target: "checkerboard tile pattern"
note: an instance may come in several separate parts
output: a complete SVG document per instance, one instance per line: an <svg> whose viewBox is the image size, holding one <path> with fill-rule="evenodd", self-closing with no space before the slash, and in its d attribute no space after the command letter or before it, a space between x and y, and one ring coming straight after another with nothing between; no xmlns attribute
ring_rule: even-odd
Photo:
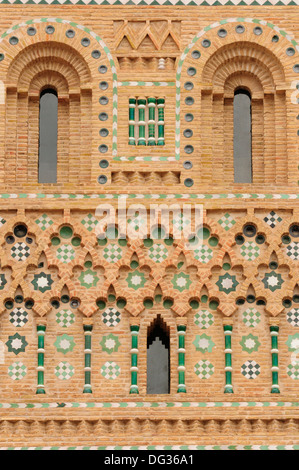
<svg viewBox="0 0 299 470"><path fill-rule="evenodd" d="M107 361L101 368L101 373L104 378L112 380L116 379L120 374L121 373L121 369L120 366L113 361Z"/></svg>
<svg viewBox="0 0 299 470"><path fill-rule="evenodd" d="M204 264L208 263L212 258L213 256L213 250L207 246L206 245L202 245L200 249L196 249L193 251L194 255L194 258Z"/></svg>
<svg viewBox="0 0 299 470"><path fill-rule="evenodd" d="M114 263L122 258L122 250L120 246L118 244L114 243L109 243L103 250L103 257L110 263Z"/></svg>
<svg viewBox="0 0 299 470"><path fill-rule="evenodd" d="M294 327L298 327L299 325L299 308L292 308L288 313L287 311L286 317L288 322Z"/></svg>
<svg viewBox="0 0 299 470"><path fill-rule="evenodd" d="M71 310L67 309L62 309L64 310L60 310L56 315L56 321L59 326L63 328L66 328L72 325L75 321L75 316L73 312Z"/></svg>
<svg viewBox="0 0 299 470"><path fill-rule="evenodd" d="M115 327L121 320L121 314L117 309L110 307L109 307L105 309L105 310L102 314L102 320L105 325L109 327Z"/></svg>
<svg viewBox="0 0 299 470"><path fill-rule="evenodd" d="M255 379L257 378L261 371L260 365L255 361L253 360L247 360L241 367L241 372L243 376L247 379Z"/></svg>
<svg viewBox="0 0 299 470"><path fill-rule="evenodd" d="M210 310L199 310L194 316L194 321L195 325L202 329L206 329L213 325L214 321L214 316L208 311Z"/></svg>
<svg viewBox="0 0 299 470"><path fill-rule="evenodd" d="M25 325L28 321L28 315L26 311L21 307L17 307L13 309L9 316L10 322L16 327L21 327Z"/></svg>
<svg viewBox="0 0 299 470"><path fill-rule="evenodd" d="M272 228L275 228L277 224L281 222L282 220L282 219L275 211L271 211L264 217L264 221Z"/></svg>
<svg viewBox="0 0 299 470"><path fill-rule="evenodd" d="M166 247L163 244L159 243L154 243L148 250L149 258L153 260L156 263L160 263L166 259L168 255L168 251Z"/></svg>
<svg viewBox="0 0 299 470"><path fill-rule="evenodd" d="M15 381L21 380L22 379L26 376L27 372L27 368L22 362L18 361L16 362L15 362L8 367L8 374L11 379Z"/></svg>
<svg viewBox="0 0 299 470"><path fill-rule="evenodd" d="M44 214L39 217L39 218L35 220L35 223L44 231L48 228L53 224L53 220L51 220L51 218L46 214Z"/></svg>
<svg viewBox="0 0 299 470"><path fill-rule="evenodd" d="M286 248L286 253L290 258L294 260L298 260L299 258L299 242L291 242Z"/></svg>
<svg viewBox="0 0 299 470"><path fill-rule="evenodd" d="M293 362L287 366L287 374L290 378L294 380L298 380L299 378L299 363L296 361Z"/></svg>
<svg viewBox="0 0 299 470"><path fill-rule="evenodd" d="M86 217L81 220L81 224L83 224L86 229L90 232L93 231L98 223L98 221L92 214L88 214Z"/></svg>
<svg viewBox="0 0 299 470"><path fill-rule="evenodd" d="M260 323L261 315L254 307L250 307L245 310L242 315L242 319L245 326L252 328L257 326Z"/></svg>
<svg viewBox="0 0 299 470"><path fill-rule="evenodd" d="M75 251L72 247L71 245L63 244L57 249L56 254L58 260L65 264L69 263L71 261L75 258Z"/></svg>
<svg viewBox="0 0 299 470"><path fill-rule="evenodd" d="M199 379L207 379L213 375L214 371L214 366L210 361L206 360L200 360L199 362L195 364L194 369L195 374L197 375Z"/></svg>
<svg viewBox="0 0 299 470"><path fill-rule="evenodd" d="M236 222L233 218L229 213L226 213L225 215L218 220L218 222L221 226L226 231L230 230Z"/></svg>
<svg viewBox="0 0 299 470"><path fill-rule="evenodd" d="M56 377L61 380L68 380L73 376L75 372L74 368L70 363L65 361L61 361L55 368L55 372L54 372Z"/></svg>
<svg viewBox="0 0 299 470"><path fill-rule="evenodd" d="M243 258L248 261L252 261L257 258L260 254L260 249L256 243L255 242L247 241L242 245L240 249L240 253Z"/></svg>
<svg viewBox="0 0 299 470"><path fill-rule="evenodd" d="M23 242L17 242L11 249L11 255L14 260L19 261L25 261L30 255L30 247Z"/></svg>

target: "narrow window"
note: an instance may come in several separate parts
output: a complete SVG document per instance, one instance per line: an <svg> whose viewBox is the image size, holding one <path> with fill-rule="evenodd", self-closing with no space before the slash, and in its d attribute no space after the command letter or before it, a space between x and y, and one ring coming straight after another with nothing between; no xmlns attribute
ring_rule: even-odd
<svg viewBox="0 0 299 470"><path fill-rule="evenodd" d="M170 350L169 329L158 314L158 316L148 328L147 345L147 394L166 394L170 392Z"/></svg>
<svg viewBox="0 0 299 470"><path fill-rule="evenodd" d="M58 97L56 91L52 89L46 89L40 93L39 125L39 155L38 168L39 174L38 179L39 183L57 183L57 148L58 114Z"/></svg>
<svg viewBox="0 0 299 470"><path fill-rule="evenodd" d="M242 89L240 89L235 92L234 103L234 183L252 183L252 129L251 106L251 97L249 92Z"/></svg>

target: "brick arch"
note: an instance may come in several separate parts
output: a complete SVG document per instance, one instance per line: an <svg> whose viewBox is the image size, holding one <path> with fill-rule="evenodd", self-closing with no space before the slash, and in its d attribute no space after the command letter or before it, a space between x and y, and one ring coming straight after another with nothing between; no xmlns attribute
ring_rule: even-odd
<svg viewBox="0 0 299 470"><path fill-rule="evenodd" d="M69 81L73 80L78 85L78 81L80 85L91 83L91 71L86 61L78 52L75 48L66 44L52 41L50 42L40 42L29 45L21 50L14 58L7 71L7 81L10 86L25 86L36 73L48 68L61 70L66 77L69 76Z"/></svg>
<svg viewBox="0 0 299 470"><path fill-rule="evenodd" d="M287 129L283 130L284 134L285 148L277 150L282 154L278 157L279 163L279 168L275 168L268 164L265 174L260 167L260 173L254 184L274 183L283 185L296 183L294 176L288 170L292 163L296 162L297 149L292 149L287 143L289 134L292 130L289 124L298 115L298 105L291 101L291 94L289 85L299 78L293 69L293 65L298 61L298 42L289 34L272 24L266 21L250 18L228 18L209 25L192 38L179 59L176 77L176 134L175 157L178 161L185 151L182 131L187 127L194 131L198 128L203 120L207 122L213 120L211 112L205 106L200 108L201 93L209 93L215 84L210 81L214 78L217 83L216 92L220 100L224 78L234 73L237 79L237 70L233 67L243 67L248 76L253 72L252 78L255 74L267 93L276 91L278 112L277 121L286 122L286 112L288 116ZM210 163L211 156L205 156L204 166L200 168L200 154L204 148L199 138L194 146L192 158L197 172L197 182L203 184L207 182L216 184L219 173ZM231 168L226 168L221 178L231 184ZM184 117L186 112L194 114L193 124L186 124ZM286 53L288 47L294 48L295 52L292 61ZM235 29L238 23L245 27L243 34L238 34ZM192 91L185 89L186 81L192 81L194 85ZM252 34L256 27L262 28L262 34L258 35ZM217 33L221 29L225 29L227 34L223 37L219 37ZM278 44L271 41L274 34L280 39ZM219 148L224 148L226 144L222 142L214 154L220 153ZM259 63L260 73L253 65L254 60ZM193 105L185 101L189 96L193 98ZM278 135L277 140L277 148L281 139ZM207 129L203 129L201 134L207 133ZM221 160L218 154L217 166ZM228 121L229 117L224 116L224 120ZM241 46L247 44L244 51ZM195 57L195 50L200 52ZM274 112L270 108L269 115ZM250 65L245 66L246 60ZM269 156L272 151L268 150Z"/></svg>
<svg viewBox="0 0 299 470"><path fill-rule="evenodd" d="M282 117L287 115L286 90L286 76L284 67L280 59L267 47L248 41L235 42L235 34L232 41L215 50L204 63L201 72L202 89L201 106L210 111L212 122L210 128L204 124L205 131L202 136L202 147L204 148L208 145L207 138L210 130L217 127L219 140L225 149L222 154L222 170L225 181L232 183L234 176L234 158L233 141L234 137L233 116L233 104L235 91L239 88L245 88L250 92L252 113L252 167L253 183L282 183L287 182L288 175L287 148L287 127L281 125ZM223 123L218 118L222 115Z"/></svg>
<svg viewBox="0 0 299 470"><path fill-rule="evenodd" d="M242 41L238 43L234 41L217 49L205 63L202 72L202 80L205 82L212 82L217 86L221 86L225 78L236 71L246 71L253 74L259 78L264 87L272 87L276 84L283 84L285 81L285 72L281 62L273 52L264 46L247 41Z"/></svg>
<svg viewBox="0 0 299 470"><path fill-rule="evenodd" d="M99 148L103 142L99 132L103 125L99 119L94 120L94 125L90 126L92 117L108 110L108 117L105 124L109 132L105 142L111 155L117 155L117 75L114 60L109 49L99 35L87 28L69 20L54 18L41 18L27 21L12 27L0 36L0 50L4 57L0 64L3 75L7 77L4 84L6 88L6 105L2 115L8 124L6 130L11 137L5 139L9 147L1 150L0 161L9 168L9 179L4 171L0 176L2 182L8 181L20 190L27 185L39 191L41 187L37 180L36 148L28 152L26 148L30 139L24 135L22 155L19 159L17 155L19 151L16 145L18 130L15 125L16 116L22 116L21 128L25 128L28 121L24 114L29 86L34 86L33 94L37 95L39 83L36 73L39 73L45 87L46 70L51 70L57 85L62 86L63 93L59 93L65 101L59 122L68 127L61 135L74 137L61 146L60 171L56 188L65 191L75 184L85 186L97 185ZM99 100L103 93L99 85L102 81L107 81L109 86L105 93L109 101L109 109L103 108ZM17 92L22 102L20 113L16 106L13 94ZM70 28L76 33L71 39L65 34ZM53 34L48 34L46 29L49 25L55 28ZM44 192L53 191L51 186L42 185ZM104 75L98 70L101 65L107 67ZM18 41L14 46L10 40L14 35ZM26 159L26 154L35 159L29 163ZM22 163L22 174L18 170L18 161ZM28 33L29 28L37 30L34 35ZM64 85L59 78L58 72L66 81ZM68 114L74 122L68 121ZM79 109L81 103L82 114ZM94 51L99 51L96 56Z"/></svg>

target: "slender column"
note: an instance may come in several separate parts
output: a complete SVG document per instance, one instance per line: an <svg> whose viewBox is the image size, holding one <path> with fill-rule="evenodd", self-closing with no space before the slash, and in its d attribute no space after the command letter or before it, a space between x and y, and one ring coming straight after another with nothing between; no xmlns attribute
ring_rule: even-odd
<svg viewBox="0 0 299 470"><path fill-rule="evenodd" d="M278 342L279 326L275 325L270 325L271 344L272 366L271 370L272 372L272 382L271 393L280 393L280 389L278 381L279 368L278 355L279 352L278 347Z"/></svg>
<svg viewBox="0 0 299 470"><path fill-rule="evenodd" d="M225 386L224 393L233 393L232 378L232 355L231 342L231 338L233 327L232 325L224 325L225 345Z"/></svg>
<svg viewBox="0 0 299 470"><path fill-rule="evenodd" d="M136 145L135 132L135 117L136 101L138 101L134 98L129 98L129 145Z"/></svg>
<svg viewBox="0 0 299 470"><path fill-rule="evenodd" d="M132 325L130 326L131 334L131 370L131 379L130 394L139 394L138 383L138 343L139 325Z"/></svg>
<svg viewBox="0 0 299 470"><path fill-rule="evenodd" d="M145 132L145 113L146 99L144 98L140 98L137 100L138 108L138 122L139 130L138 145L146 145Z"/></svg>
<svg viewBox="0 0 299 470"><path fill-rule="evenodd" d="M158 98L157 100L158 114L158 140L157 145L165 145L164 132L164 117L165 99L163 98Z"/></svg>
<svg viewBox="0 0 299 470"><path fill-rule="evenodd" d="M186 325L177 325L178 339L178 383L178 388L177 392L180 393L186 393L185 376L185 343Z"/></svg>
<svg viewBox="0 0 299 470"><path fill-rule="evenodd" d="M42 324L37 325L38 344L38 348L37 352L38 356L37 377L37 385L36 394L45 394L44 381L44 355L45 351L44 346L44 338L46 329L46 325Z"/></svg>
<svg viewBox="0 0 299 470"><path fill-rule="evenodd" d="M149 119L148 120L148 146L152 146L156 145L155 134L155 130L156 122L155 118L156 102L156 98L148 98Z"/></svg>
<svg viewBox="0 0 299 470"><path fill-rule="evenodd" d="M93 326L90 324L84 324L83 327L84 331L85 343L85 347L84 351L85 359L84 357L85 363L84 369L85 377L85 383L83 391L83 393L92 393L91 380L91 351L92 353L91 346L91 338L92 330Z"/></svg>

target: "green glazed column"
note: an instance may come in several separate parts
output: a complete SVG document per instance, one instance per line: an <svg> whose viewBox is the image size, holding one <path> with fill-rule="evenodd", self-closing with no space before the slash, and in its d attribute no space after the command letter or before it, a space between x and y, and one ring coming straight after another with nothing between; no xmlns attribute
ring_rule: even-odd
<svg viewBox="0 0 299 470"><path fill-rule="evenodd" d="M139 129L138 146L144 145L145 146L146 145L145 132L145 115L146 99L144 98L140 98L137 100L138 108L138 123Z"/></svg>
<svg viewBox="0 0 299 470"><path fill-rule="evenodd" d="M38 346L37 353L38 357L37 376L37 385L36 394L45 394L44 379L44 355L45 351L44 346L44 340L46 328L46 324L41 324L37 325Z"/></svg>
<svg viewBox="0 0 299 470"><path fill-rule="evenodd" d="M130 326L131 334L131 370L130 368L131 374L131 379L130 394L139 394L138 383L138 343L139 325L132 325Z"/></svg>
<svg viewBox="0 0 299 470"><path fill-rule="evenodd" d="M180 393L186 393L185 376L185 342L186 326L184 325L177 325L178 339L178 388L177 392Z"/></svg>
<svg viewBox="0 0 299 470"><path fill-rule="evenodd" d="M164 124L165 126L164 119L164 118L165 98L159 98L157 99L158 115L158 140L157 145L165 145L164 130Z"/></svg>
<svg viewBox="0 0 299 470"><path fill-rule="evenodd" d="M92 353L91 346L91 340L92 330L93 326L90 324L84 324L83 327L85 340L84 357L85 364L84 366L85 382L84 386L83 393L92 393L91 380L91 351Z"/></svg>
<svg viewBox="0 0 299 470"><path fill-rule="evenodd" d="M156 105L156 98L148 98L147 103L148 101L148 108L149 112L148 121L148 146L152 146L156 145L155 132L156 121L155 117Z"/></svg>
<svg viewBox="0 0 299 470"><path fill-rule="evenodd" d="M231 338L233 327L232 325L224 325L225 344L225 348L224 352L225 354L225 386L224 393L233 393L232 378L232 355L231 342Z"/></svg>
<svg viewBox="0 0 299 470"><path fill-rule="evenodd" d="M135 116L136 102L137 102L136 98L129 98L129 145L136 145L135 130L135 126L136 122L135 121Z"/></svg>
<svg viewBox="0 0 299 470"><path fill-rule="evenodd" d="M280 389L278 379L279 369L278 354L279 356L278 344L279 326L275 325L270 325L271 344L272 366L271 370L272 374L272 382L271 393L280 393Z"/></svg>

